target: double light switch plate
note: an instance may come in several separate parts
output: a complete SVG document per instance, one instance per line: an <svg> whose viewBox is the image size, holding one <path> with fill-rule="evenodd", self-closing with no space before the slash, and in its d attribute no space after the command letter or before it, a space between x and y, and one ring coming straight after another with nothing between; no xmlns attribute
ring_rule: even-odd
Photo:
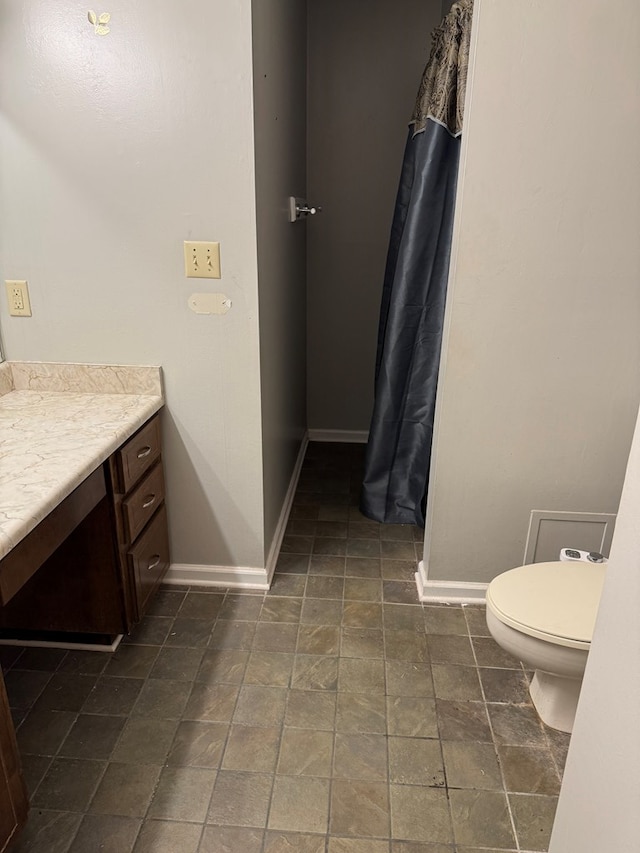
<svg viewBox="0 0 640 853"><path fill-rule="evenodd" d="M184 241L185 276L189 278L221 278L220 253L220 242L190 241Z"/></svg>

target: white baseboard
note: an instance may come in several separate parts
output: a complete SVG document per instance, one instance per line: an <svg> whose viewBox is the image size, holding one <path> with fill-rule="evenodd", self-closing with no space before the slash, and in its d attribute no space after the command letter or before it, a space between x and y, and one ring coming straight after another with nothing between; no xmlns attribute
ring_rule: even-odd
<svg viewBox="0 0 640 853"><path fill-rule="evenodd" d="M253 568L247 567L182 564L172 563L163 579L163 584L176 585L188 585L206 587L227 587L241 589L253 589L266 590L270 587L266 569L257 567Z"/></svg>
<svg viewBox="0 0 640 853"><path fill-rule="evenodd" d="M163 580L163 584L176 585L188 585L206 587L225 587L237 589L269 590L294 498L308 443L308 439L305 434L294 467L274 536L270 548L265 568L255 568L228 566L217 566L186 564L172 564Z"/></svg>
<svg viewBox="0 0 640 853"><path fill-rule="evenodd" d="M118 634L111 644L85 643L65 641L30 640L20 639L4 639L0 640L0 645L7 646L33 647L42 648L54 648L80 651L115 652L124 636L123 634Z"/></svg>
<svg viewBox="0 0 640 853"><path fill-rule="evenodd" d="M308 433L304 437L294 467L274 536L270 548L266 563L267 582L269 587L273 576L295 495L309 440Z"/></svg>
<svg viewBox="0 0 640 853"><path fill-rule="evenodd" d="M484 602L488 584L468 582L428 580L423 560L418 563L418 570L415 574L419 600L424 603L472 603L476 604Z"/></svg>
<svg viewBox="0 0 640 853"><path fill-rule="evenodd" d="M308 434L309 441L328 442L357 443L367 443L369 434L368 431L334 430L309 429Z"/></svg>

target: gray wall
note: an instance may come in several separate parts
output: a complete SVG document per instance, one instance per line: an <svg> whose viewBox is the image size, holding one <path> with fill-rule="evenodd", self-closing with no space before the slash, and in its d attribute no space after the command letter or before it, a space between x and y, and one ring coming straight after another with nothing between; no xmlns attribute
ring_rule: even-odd
<svg viewBox="0 0 640 853"><path fill-rule="evenodd" d="M308 413L310 429L368 430L373 400L373 378L378 318L387 246L407 130L421 74L430 50L430 33L440 19L441 0L373 0L365 5L359 0L309 0L308 200L324 207L323 212L308 223Z"/></svg>
<svg viewBox="0 0 640 853"><path fill-rule="evenodd" d="M598 0L583 2L480 0L475 11L476 54L466 115L447 312L448 331L440 377L433 463L430 483L425 558L429 579L486 582L501 571L522 563L531 509L616 513L640 395L640 287L638 135L636 30L622 28Z"/></svg>
<svg viewBox="0 0 640 853"><path fill-rule="evenodd" d="M111 33L98 37L87 20L87 5L73 0L55 6L31 0L0 0L0 278L29 280L33 318L8 318L5 298L0 298L0 316L7 357L19 360L50 360L163 365L166 383L165 442L168 501L174 562L186 564L264 566L264 555L252 90L251 1L189 0L189 15L182 6L145 0L111 6ZM215 282L184 278L182 241L186 239L221 241L223 279ZM195 315L186 305L190 292L222 290L234 301L232 311L221 317Z"/></svg>
<svg viewBox="0 0 640 853"><path fill-rule="evenodd" d="M304 197L306 188L306 6L298 0L257 0L253 5L253 33L256 179L259 292L260 366L262 411L263 468L266 557L271 544L306 426L306 307L305 268L306 224L288 222L286 200L289 195Z"/></svg>

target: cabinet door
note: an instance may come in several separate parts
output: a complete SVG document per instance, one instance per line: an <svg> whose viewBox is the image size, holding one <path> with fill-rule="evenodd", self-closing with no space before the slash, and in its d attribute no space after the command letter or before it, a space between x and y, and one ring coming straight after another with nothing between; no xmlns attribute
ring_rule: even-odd
<svg viewBox="0 0 640 853"><path fill-rule="evenodd" d="M133 486L147 469L159 458L161 451L161 442L159 422L159 417L155 416L115 453L120 476L120 491L124 494Z"/></svg>
<svg viewBox="0 0 640 853"><path fill-rule="evenodd" d="M137 537L164 501L164 480L162 464L161 462L150 471L122 503L124 519L129 542L134 542Z"/></svg>
<svg viewBox="0 0 640 853"><path fill-rule="evenodd" d="M0 851L6 850L10 842L15 836L26 820L28 805L27 795L22 776L14 730L7 699L2 675L0 673Z"/></svg>
<svg viewBox="0 0 640 853"><path fill-rule="evenodd" d="M166 508L162 506L128 553L133 573L136 595L139 620L143 617L149 600L159 585L169 566L169 549Z"/></svg>

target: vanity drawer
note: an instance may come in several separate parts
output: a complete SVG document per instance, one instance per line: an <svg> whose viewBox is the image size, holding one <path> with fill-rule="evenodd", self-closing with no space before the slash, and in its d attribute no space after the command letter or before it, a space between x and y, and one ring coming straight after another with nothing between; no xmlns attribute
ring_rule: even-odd
<svg viewBox="0 0 640 853"><path fill-rule="evenodd" d="M158 462L129 496L123 501L122 505L128 542L133 542L162 503L164 499L165 490L162 464Z"/></svg>
<svg viewBox="0 0 640 853"><path fill-rule="evenodd" d="M169 566L169 550L166 507L162 506L138 540L129 552L130 564L133 572L139 618L144 614L148 600L156 589Z"/></svg>
<svg viewBox="0 0 640 853"><path fill-rule="evenodd" d="M121 482L120 484L122 493L126 493L152 464L159 458L161 450L161 444L158 415L151 420L117 451L117 459Z"/></svg>

